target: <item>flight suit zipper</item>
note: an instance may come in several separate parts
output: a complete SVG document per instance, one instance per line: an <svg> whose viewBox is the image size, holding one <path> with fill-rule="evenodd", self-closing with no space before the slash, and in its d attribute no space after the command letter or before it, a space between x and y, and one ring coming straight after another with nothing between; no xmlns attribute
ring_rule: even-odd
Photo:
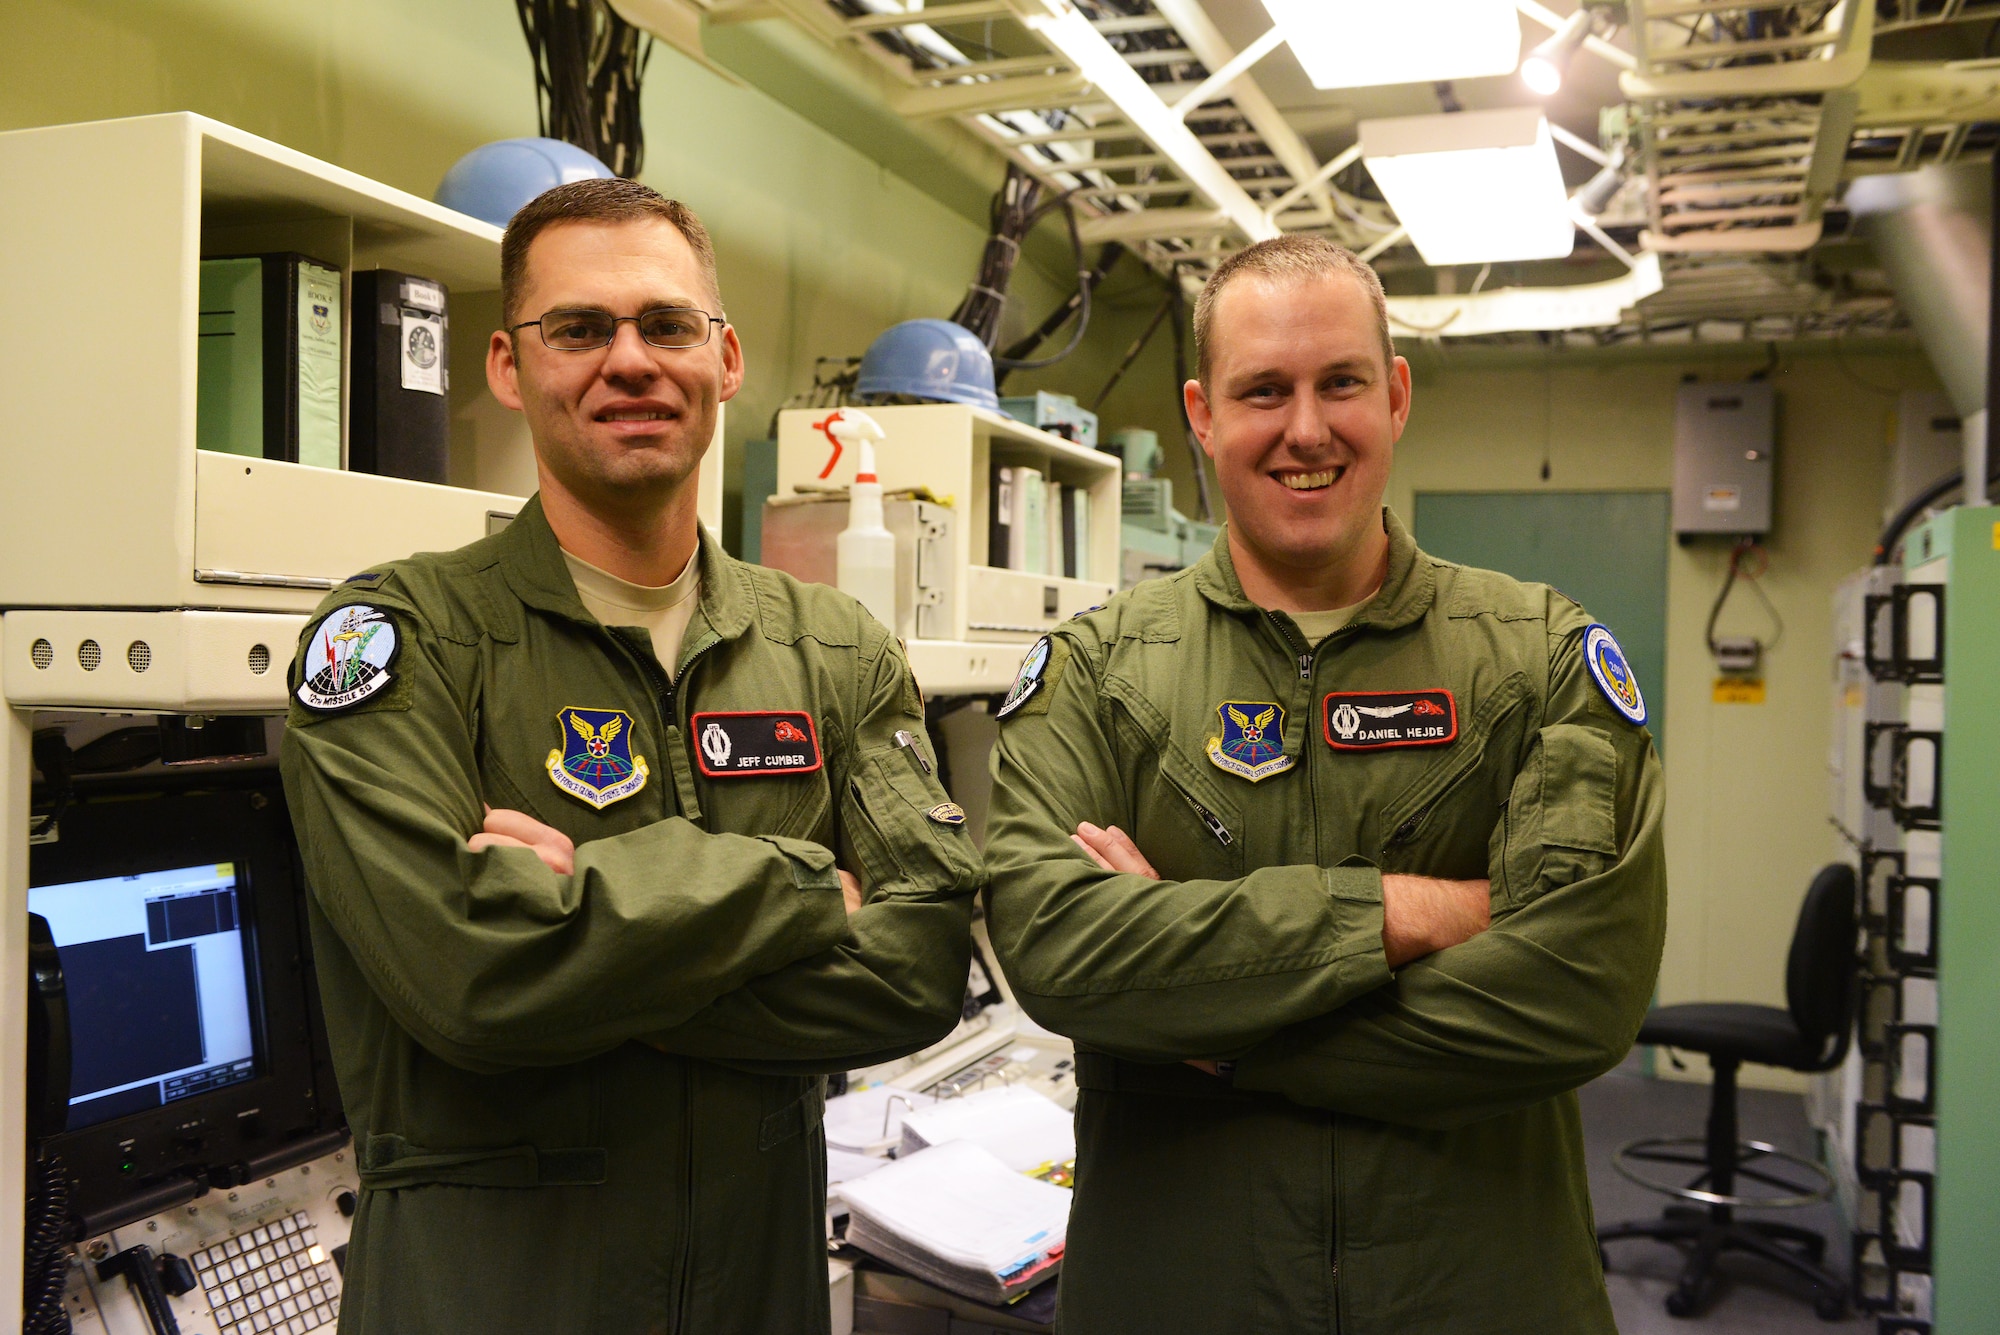
<svg viewBox="0 0 2000 1335"><path fill-rule="evenodd" d="M665 759L674 773L677 804L687 808L679 813L697 823L702 823L702 813L690 783L684 790L679 775L687 767L678 741L683 730L677 702L686 692L665 671L652 651L650 643L639 644L618 629L606 627L606 631L637 663L652 688L662 745L676 745L676 754ZM710 632L711 637L682 659L680 666L680 682L687 683L694 664L722 639Z"/></svg>
<svg viewBox="0 0 2000 1335"><path fill-rule="evenodd" d="M1175 785L1203 823L1217 840L1225 847L1233 845L1234 836L1220 818L1207 807L1184 790Z"/></svg>
<svg viewBox="0 0 2000 1335"><path fill-rule="evenodd" d="M1265 615L1269 623L1296 660L1300 681L1311 681L1319 645L1302 645L1302 641L1294 636L1279 619L1277 613L1267 611ZM1325 644L1324 638L1319 644Z"/></svg>
<svg viewBox="0 0 2000 1335"><path fill-rule="evenodd" d="M690 1335L689 1315L696 1226L695 1214L696 1176L695 1136L696 1104L692 1063L683 1063L681 1159L684 1177L681 1205L682 1232L674 1271L676 1285L674 1335ZM662 746L677 745L677 735L681 732L678 702L681 693L658 661L649 642L642 646L616 629L606 627L607 632L637 661L653 692ZM687 683L693 664L720 640L715 636L684 657L680 666L680 680ZM698 807L680 812L684 817L699 823L702 815ZM691 793L682 794L676 782L677 805L690 806ZM671 768L679 768L684 756L663 757Z"/></svg>

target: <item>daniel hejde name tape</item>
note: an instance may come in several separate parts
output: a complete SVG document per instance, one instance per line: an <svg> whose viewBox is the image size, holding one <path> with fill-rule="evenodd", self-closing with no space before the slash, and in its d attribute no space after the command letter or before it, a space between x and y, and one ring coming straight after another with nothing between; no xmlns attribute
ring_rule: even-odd
<svg viewBox="0 0 2000 1335"><path fill-rule="evenodd" d="M1364 750L1449 744L1459 731L1454 693L1441 688L1410 691L1366 692L1333 692L1323 700L1323 731L1327 744L1337 750Z"/></svg>

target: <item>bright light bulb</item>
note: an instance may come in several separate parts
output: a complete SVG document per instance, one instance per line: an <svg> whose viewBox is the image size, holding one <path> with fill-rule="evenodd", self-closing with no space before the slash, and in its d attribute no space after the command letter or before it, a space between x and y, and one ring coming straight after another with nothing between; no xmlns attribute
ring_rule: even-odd
<svg viewBox="0 0 2000 1335"><path fill-rule="evenodd" d="M1563 83L1563 71L1554 61L1539 55L1531 55L1521 64L1520 75L1523 81L1532 92L1543 97L1551 96L1560 90Z"/></svg>
<svg viewBox="0 0 2000 1335"><path fill-rule="evenodd" d="M1522 43L1519 13L1513 0L1263 0L1314 86L1323 89L1417 83L1507 75L1518 67Z"/></svg>
<svg viewBox="0 0 2000 1335"><path fill-rule="evenodd" d="M1558 92L1563 83L1567 66L1592 30L1593 15L1587 6L1581 6L1546 39L1535 47L1521 63L1520 72L1524 83L1537 95L1546 97Z"/></svg>

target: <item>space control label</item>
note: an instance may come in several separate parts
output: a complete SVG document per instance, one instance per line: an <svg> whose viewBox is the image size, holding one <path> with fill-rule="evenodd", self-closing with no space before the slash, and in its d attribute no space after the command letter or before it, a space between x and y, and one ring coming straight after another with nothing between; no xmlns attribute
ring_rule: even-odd
<svg viewBox="0 0 2000 1335"><path fill-rule="evenodd" d="M812 716L804 711L700 712L690 718L699 768L708 777L731 777L814 772L821 768L822 760Z"/></svg>
<svg viewBox="0 0 2000 1335"><path fill-rule="evenodd" d="M1367 693L1339 692L1328 694L1323 703L1323 724L1326 742L1336 750L1361 750L1449 744L1458 734L1455 698L1449 690L1429 690Z"/></svg>

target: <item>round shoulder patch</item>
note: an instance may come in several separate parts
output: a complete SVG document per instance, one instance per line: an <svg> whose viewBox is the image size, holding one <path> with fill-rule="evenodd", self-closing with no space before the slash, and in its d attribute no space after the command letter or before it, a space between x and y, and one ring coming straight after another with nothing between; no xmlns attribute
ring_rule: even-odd
<svg viewBox="0 0 2000 1335"><path fill-rule="evenodd" d="M1037 640L1023 659L1015 681L995 714L996 718L1004 719L1028 701L1040 686L1052 652L1052 640L1046 635Z"/></svg>
<svg viewBox="0 0 2000 1335"><path fill-rule="evenodd" d="M301 667L304 679L295 694L309 708L325 712L339 711L362 702L388 685L399 642L395 627L388 614L365 604L353 604L334 610L322 620L308 644Z"/></svg>
<svg viewBox="0 0 2000 1335"><path fill-rule="evenodd" d="M1634 724L1643 726L1647 722L1648 712L1636 675L1610 630L1601 624L1593 623L1585 629L1582 645L1583 656L1591 674L1601 691L1616 710Z"/></svg>

